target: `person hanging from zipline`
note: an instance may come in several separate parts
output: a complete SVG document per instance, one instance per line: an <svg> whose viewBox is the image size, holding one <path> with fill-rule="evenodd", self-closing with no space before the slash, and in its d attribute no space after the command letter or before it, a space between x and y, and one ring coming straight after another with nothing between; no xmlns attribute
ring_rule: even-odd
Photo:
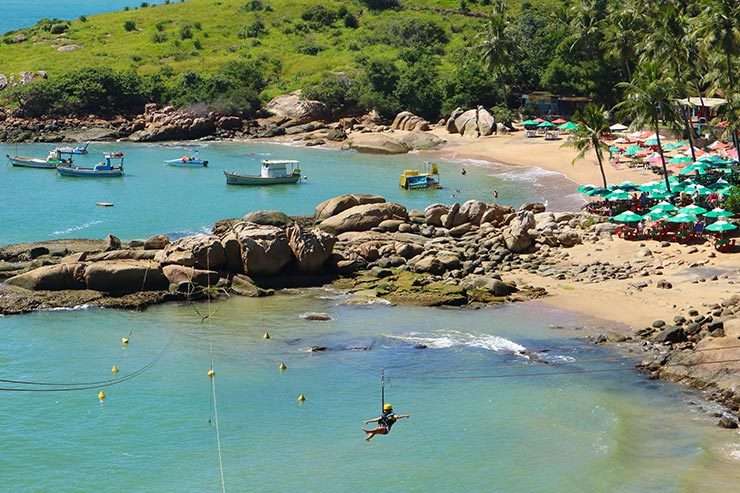
<svg viewBox="0 0 740 493"><path fill-rule="evenodd" d="M409 418L411 415L398 415L394 414L392 405L389 403L385 403L383 407L383 412L381 416L377 418L365 420L365 424L377 422L378 426L375 428L370 430L362 429L366 434L365 440L370 441L376 434L385 435L389 433L393 425L398 419Z"/></svg>

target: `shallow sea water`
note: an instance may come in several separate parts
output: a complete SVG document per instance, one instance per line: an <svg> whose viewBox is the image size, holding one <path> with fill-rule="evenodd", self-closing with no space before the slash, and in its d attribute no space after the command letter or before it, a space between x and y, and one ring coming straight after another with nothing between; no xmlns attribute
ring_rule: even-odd
<svg viewBox="0 0 740 493"><path fill-rule="evenodd" d="M0 318L2 378L54 382L107 380L115 363L123 376L147 365L175 337L166 355L146 373L117 386L101 386L109 397L99 404L97 389L64 393L2 393L0 420L5 430L0 466L5 491L216 491L221 487L208 372L210 344L213 348L224 476L228 491L659 491L732 491L740 480L737 433L718 430L713 419L689 403L699 397L676 386L648 380L630 370L632 361L584 343L579 327L592 322L533 303L472 310L455 310L345 304L345 297L333 291L312 288L259 299L239 298L213 304L211 325L201 325L191 305L163 305L140 313L94 309L47 312ZM412 413L411 419L399 421L390 435L363 442L363 420L377 415L380 405L379 371L383 367L387 378L386 397L399 413ZM536 352L554 365L535 364L517 352L522 348ZM301 316L314 311L329 313L333 320L315 323ZM540 373L613 368L608 372L544 376ZM122 348L120 338L131 333L129 346ZM326 346L326 352L309 352L310 346ZM300 393L307 397L302 405L295 400ZM289 368L282 373L277 369L281 361ZM550 324L567 327L555 331Z"/></svg>

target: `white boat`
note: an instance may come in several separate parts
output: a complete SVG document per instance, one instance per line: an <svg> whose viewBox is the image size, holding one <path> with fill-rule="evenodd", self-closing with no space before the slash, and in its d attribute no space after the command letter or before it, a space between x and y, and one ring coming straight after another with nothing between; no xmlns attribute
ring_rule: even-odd
<svg viewBox="0 0 740 493"><path fill-rule="evenodd" d="M294 160L262 160L261 175L245 175L234 172L230 172L224 171L228 185L249 185L256 186L286 184L294 184L299 182L301 178L301 171L299 167L299 162ZM290 167L290 172L287 168Z"/></svg>
<svg viewBox="0 0 740 493"><path fill-rule="evenodd" d="M120 152L104 154L105 160L92 167L60 166L56 168L60 175L68 177L79 177L102 178L122 177L124 173L123 166L124 154ZM118 166L111 163L115 160L119 161Z"/></svg>
<svg viewBox="0 0 740 493"><path fill-rule="evenodd" d="M61 165L71 165L73 161L71 157L64 159L63 154L72 154L59 149L50 152L46 159L15 156L6 155L13 167L21 167L43 169L55 169Z"/></svg>
<svg viewBox="0 0 740 493"><path fill-rule="evenodd" d="M64 147L57 149L65 153L80 155L84 154L88 154L88 147L90 143L88 142L82 145L74 147Z"/></svg>
<svg viewBox="0 0 740 493"><path fill-rule="evenodd" d="M197 153L196 154L189 156L186 155L176 159L166 160L164 162L167 166L193 168L208 167L209 161L201 159Z"/></svg>

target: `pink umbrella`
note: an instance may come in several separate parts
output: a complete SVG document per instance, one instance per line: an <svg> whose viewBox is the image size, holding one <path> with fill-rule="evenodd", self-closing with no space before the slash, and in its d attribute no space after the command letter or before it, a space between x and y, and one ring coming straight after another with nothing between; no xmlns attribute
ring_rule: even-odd
<svg viewBox="0 0 740 493"><path fill-rule="evenodd" d="M539 124L540 123L544 123L542 122L546 121L540 118L537 118L533 121L535 121Z"/></svg>

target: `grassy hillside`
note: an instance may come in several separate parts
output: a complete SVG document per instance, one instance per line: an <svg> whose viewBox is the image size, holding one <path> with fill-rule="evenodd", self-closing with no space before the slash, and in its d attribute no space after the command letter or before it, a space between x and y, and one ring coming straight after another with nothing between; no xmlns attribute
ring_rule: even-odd
<svg viewBox="0 0 740 493"><path fill-rule="evenodd" d="M51 34L63 27L50 28L49 23L4 35L0 40L0 73L45 70L52 76L74 68L103 66L119 70L135 69L141 76L161 74L168 77L190 69L200 72L212 72L231 60L262 58L276 64L277 71L266 91L266 96L294 89L316 81L324 71L340 71L351 67L358 54L394 56L402 47L395 43L388 45L385 33L401 18L434 22L443 27L448 37L442 57L441 70L445 70L475 38L485 19L474 15L488 13L493 8L468 1L469 15L460 12L460 0L404 0L402 13L394 11L372 12L357 1L323 0L264 0L257 2L246 0L192 0L184 2L141 8L71 20L65 33ZM343 6L357 21L358 28L346 27L344 17L336 19L328 25L302 19L308 8L320 5L335 13ZM78 45L82 48L66 52L57 51L60 46ZM28 38L25 42L11 43L20 34ZM252 6L261 4L264 8L253 10Z"/></svg>

